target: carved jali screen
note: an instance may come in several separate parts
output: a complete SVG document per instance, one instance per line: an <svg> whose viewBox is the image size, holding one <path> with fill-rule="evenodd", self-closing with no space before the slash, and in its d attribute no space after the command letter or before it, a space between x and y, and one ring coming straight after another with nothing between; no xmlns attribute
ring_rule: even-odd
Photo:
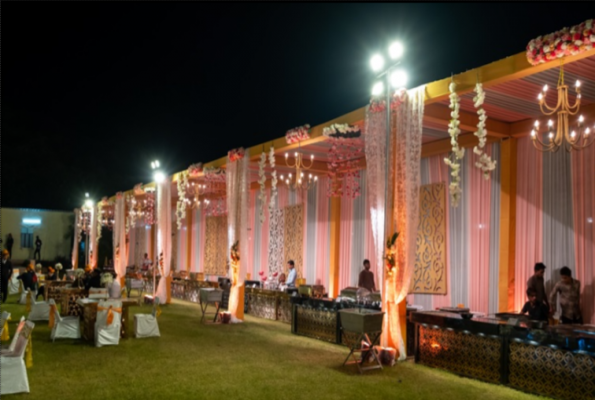
<svg viewBox="0 0 595 400"><path fill-rule="evenodd" d="M206 217L205 243L204 270L205 274L223 276L227 276L227 260L228 252L227 229L227 216L218 216L216 217Z"/></svg>
<svg viewBox="0 0 595 400"><path fill-rule="evenodd" d="M411 283L410 293L427 294L446 294L447 288L446 249L446 240L445 205L446 201L445 196L446 192L444 182L430 185L425 185L420 188L420 217L417 240L417 248L415 268Z"/></svg>
<svg viewBox="0 0 595 400"><path fill-rule="evenodd" d="M270 275L274 271L287 273L287 261L294 260L296 269L298 276L302 276L303 260L303 204L285 207L281 210L272 210L270 214L269 227L269 240L268 269Z"/></svg>

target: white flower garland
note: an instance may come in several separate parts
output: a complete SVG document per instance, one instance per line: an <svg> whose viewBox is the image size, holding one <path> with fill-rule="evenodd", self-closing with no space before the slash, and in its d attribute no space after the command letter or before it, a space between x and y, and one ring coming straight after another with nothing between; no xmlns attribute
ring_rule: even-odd
<svg viewBox="0 0 595 400"><path fill-rule="evenodd" d="M475 166L483 171L483 176L487 181L490 177L490 172L496 168L496 161L493 161L490 156L483 152L486 142L487 132L485 128L487 117L486 113L482 106L485 99L485 94L481 83L477 83L475 89L476 95L474 98L474 106L477 110L479 121L477 127L477 131L473 133L479 140L478 145L474 147L474 153L479 156L479 161L475 162Z"/></svg>
<svg viewBox="0 0 595 400"><path fill-rule="evenodd" d="M459 119L460 99L456 92L456 85L453 80L449 85L450 97L451 119L448 126L448 132L451 137L452 153L453 160L447 157L444 161L452 170L451 174L452 178L449 188L451 199L451 204L453 207L457 207L461 196L462 191L460 187L460 162L464 156L465 148L459 148L458 141L458 136L461 132L459 128L460 123Z"/></svg>
<svg viewBox="0 0 595 400"><path fill-rule="evenodd" d="M136 199L134 195L127 195L126 197L126 201L128 204L128 214L126 218L126 234L128 234L131 228L135 226L136 224L136 213L135 209L136 203Z"/></svg>
<svg viewBox="0 0 595 400"><path fill-rule="evenodd" d="M258 182L260 186L260 191L258 196L260 203L260 208L259 212L260 224L262 225L265 219L265 202L266 198L265 189L265 184L266 180L265 169L266 161L267 157L266 152L262 151L259 163L259 178Z"/></svg>
<svg viewBox="0 0 595 400"><path fill-rule="evenodd" d="M102 217L103 200L98 202L96 209L97 214L96 221L97 226L96 229L97 229L96 242L99 243L100 237L101 239L102 227L102 223L103 215Z"/></svg>
<svg viewBox="0 0 595 400"><path fill-rule="evenodd" d="M113 283L113 275L110 273L107 272L102 274L100 279L101 285L108 285Z"/></svg>
<svg viewBox="0 0 595 400"><path fill-rule="evenodd" d="M269 162L272 169L271 190L271 194L270 198L269 209L274 209L276 203L275 203L277 195L277 176L275 168L275 160L274 147L271 147L269 154Z"/></svg>
<svg viewBox="0 0 595 400"><path fill-rule="evenodd" d="M183 221L186 217L186 208L187 204L186 197L186 188L188 185L188 171L183 171L177 182L178 198L176 210L177 227L179 231L182 227Z"/></svg>

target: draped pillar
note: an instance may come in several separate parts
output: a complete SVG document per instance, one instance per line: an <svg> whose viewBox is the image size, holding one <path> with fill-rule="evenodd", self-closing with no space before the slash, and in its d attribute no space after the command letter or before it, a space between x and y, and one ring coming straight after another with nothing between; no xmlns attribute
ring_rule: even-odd
<svg viewBox="0 0 595 400"><path fill-rule="evenodd" d="M156 256L158 260L162 261L162 265L160 265L161 278L158 285L156 294L159 298L162 304L166 303L168 299L167 293L168 293L169 278L171 267L172 239L171 240L172 228L171 186L170 178L166 178L165 180L157 185L157 252Z"/></svg>
<svg viewBox="0 0 595 400"><path fill-rule="evenodd" d="M79 244L80 240L79 238L81 233L80 230L81 209L74 209L75 218L74 229L73 246L72 250L71 261L73 269L76 269L78 266L78 256Z"/></svg>
<svg viewBox="0 0 595 400"><path fill-rule="evenodd" d="M90 242L89 246L90 256L89 264L94 267L97 265L98 251L98 245L97 230L96 226L100 218L99 217L97 208L95 206L90 209L91 213L90 234Z"/></svg>
<svg viewBox="0 0 595 400"><path fill-rule="evenodd" d="M419 221L419 206L420 172L422 125L423 120L425 85L408 92L397 110L396 121L396 150L395 157L390 157L394 164L394 200L393 221L399 236L396 243L396 271L386 279L386 291L383 297L386 314L385 334L387 344L398 349L399 353L399 360L404 360L406 356L406 349L404 339L406 332L402 331L401 317L398 306L405 298L410 286L410 282L416 259L417 241L417 233Z"/></svg>
<svg viewBox="0 0 595 400"><path fill-rule="evenodd" d="M114 216L113 237L113 263L115 271L121 280L125 277L126 265L128 258L127 254L126 237L125 214L125 200L123 195L120 191L116 196Z"/></svg>
<svg viewBox="0 0 595 400"><path fill-rule="evenodd" d="M246 272L246 266L248 263L248 207L248 157L247 155L235 161L231 161L228 155L227 159L226 180L227 192L227 205L228 213L227 217L228 231L228 256L231 264L230 254L231 248L235 242L239 240L240 261L238 268L230 268L230 276L232 283L228 308L232 315L232 321L238 322L243 320L244 305L243 296L243 282Z"/></svg>

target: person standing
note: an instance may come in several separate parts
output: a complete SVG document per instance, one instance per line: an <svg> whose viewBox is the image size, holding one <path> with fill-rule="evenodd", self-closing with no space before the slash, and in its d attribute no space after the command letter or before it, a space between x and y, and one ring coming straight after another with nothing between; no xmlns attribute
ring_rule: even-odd
<svg viewBox="0 0 595 400"><path fill-rule="evenodd" d="M551 314L555 313L556 309L556 299L559 294L560 305L562 312L560 320L562 324L582 324L583 322L580 307L580 283L578 280L571 278L571 270L565 265L560 271L561 280L555 285L550 294Z"/></svg>
<svg viewBox="0 0 595 400"><path fill-rule="evenodd" d="M29 290L36 295L37 287L37 276L32 265L28 265L26 271L20 274L17 278L22 281L23 286L24 290Z"/></svg>
<svg viewBox="0 0 595 400"><path fill-rule="evenodd" d="M374 273L370 271L370 261L366 259L363 261L364 269L359 273L358 287L363 288L371 292L376 292L374 277Z"/></svg>
<svg viewBox="0 0 595 400"><path fill-rule="evenodd" d="M297 273L295 269L294 261L293 260L289 260L287 264L289 269L289 270L286 282L286 286L291 288L295 287L297 275Z"/></svg>
<svg viewBox="0 0 595 400"><path fill-rule="evenodd" d="M35 246L34 257L36 261L40 261L41 259L40 253L42 244L42 242L39 237L40 236L36 236Z"/></svg>
<svg viewBox="0 0 595 400"><path fill-rule="evenodd" d="M542 321L548 322L549 313L549 309L546 304L537 300L536 291L532 288L528 288L526 292L528 299L521 311L521 314L528 314L531 320Z"/></svg>
<svg viewBox="0 0 595 400"><path fill-rule="evenodd" d="M530 277L527 283L527 290L531 289L535 292L537 301L546 305L549 310L550 306L547 297L544 284L544 274L546 267L543 263L540 262L535 264L534 269L534 275Z"/></svg>
<svg viewBox="0 0 595 400"><path fill-rule="evenodd" d="M7 249L3 249L2 251L1 272L0 270L1 276L1 288L0 286L1 293L2 303L5 304L7 299L8 293L8 284L12 276L13 272L12 265L10 259L9 260L10 255Z"/></svg>
<svg viewBox="0 0 595 400"><path fill-rule="evenodd" d="M11 258L12 254L12 249L14 242L13 236L10 232L7 237L6 243L5 247L9 254L9 258Z"/></svg>

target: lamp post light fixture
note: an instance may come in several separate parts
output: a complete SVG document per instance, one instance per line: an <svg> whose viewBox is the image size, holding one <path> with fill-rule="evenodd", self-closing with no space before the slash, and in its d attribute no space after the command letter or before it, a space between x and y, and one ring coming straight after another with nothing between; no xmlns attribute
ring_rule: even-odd
<svg viewBox="0 0 595 400"><path fill-rule="evenodd" d="M380 99L383 94L385 95L386 127L386 160L385 167L384 228L384 238L382 242L387 238L387 232L388 226L387 222L389 179L389 168L391 139L391 99L393 94L393 90L403 89L407 82L407 75L405 71L399 67L405 49L400 42L396 41L390 44L387 50L389 62L385 64L385 58L380 54L374 54L370 60L370 67L376 74L376 81L372 87L372 96Z"/></svg>

